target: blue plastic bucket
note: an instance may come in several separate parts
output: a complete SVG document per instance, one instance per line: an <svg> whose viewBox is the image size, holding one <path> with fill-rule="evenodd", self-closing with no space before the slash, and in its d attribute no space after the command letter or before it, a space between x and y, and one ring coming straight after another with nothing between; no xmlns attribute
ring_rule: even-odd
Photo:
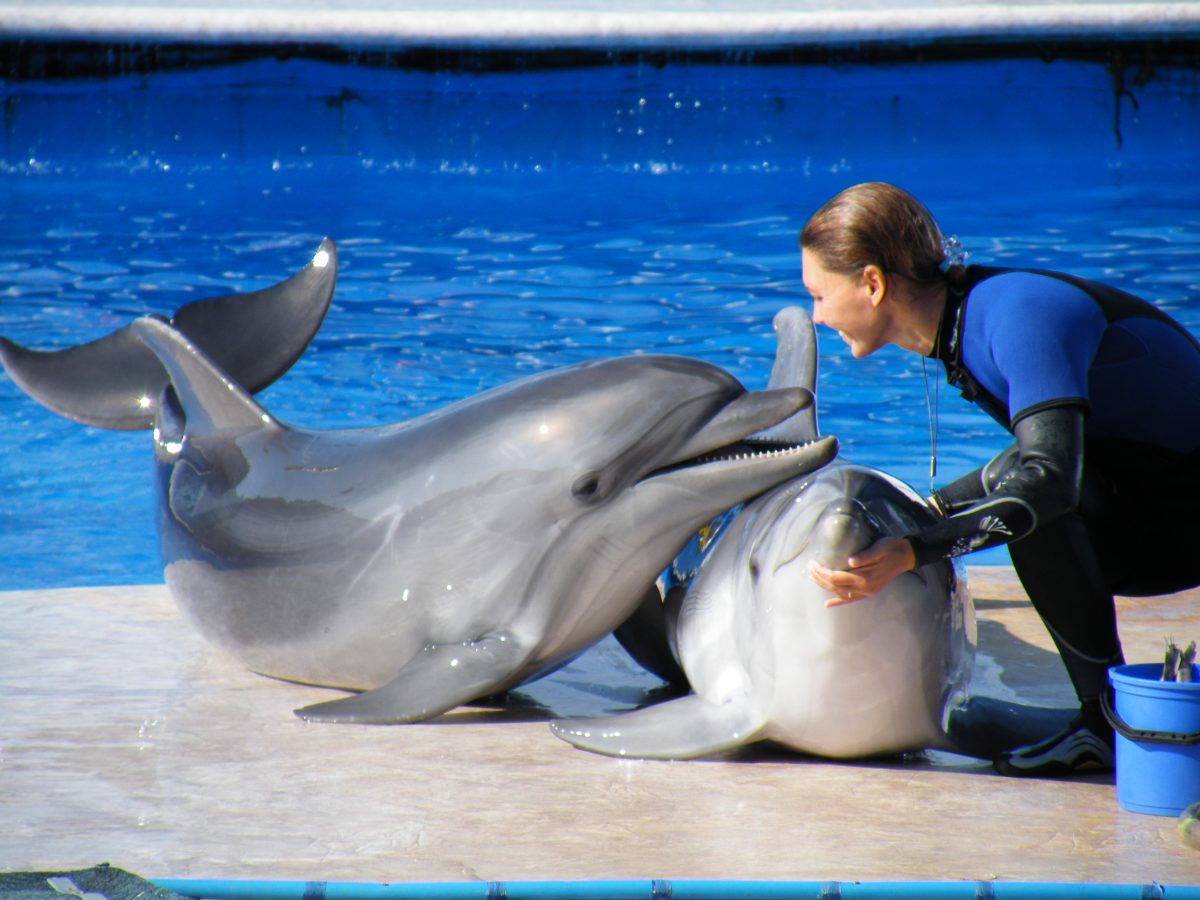
<svg viewBox="0 0 1200 900"><path fill-rule="evenodd" d="M1193 665L1193 682L1161 682L1162 664L1135 664L1113 667L1108 671L1115 699L1111 705L1105 702L1105 714L1116 731L1115 748L1116 790L1119 807L1134 812L1155 815L1176 815L1189 805L1200 800L1200 667Z"/></svg>

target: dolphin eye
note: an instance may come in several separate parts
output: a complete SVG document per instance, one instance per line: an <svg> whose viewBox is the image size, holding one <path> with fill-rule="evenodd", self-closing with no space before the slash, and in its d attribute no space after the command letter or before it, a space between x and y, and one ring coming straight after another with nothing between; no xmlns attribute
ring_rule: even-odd
<svg viewBox="0 0 1200 900"><path fill-rule="evenodd" d="M600 485L600 477L598 473L592 472L579 477L572 487L572 493L576 496L582 499L589 499L595 496L599 489Z"/></svg>

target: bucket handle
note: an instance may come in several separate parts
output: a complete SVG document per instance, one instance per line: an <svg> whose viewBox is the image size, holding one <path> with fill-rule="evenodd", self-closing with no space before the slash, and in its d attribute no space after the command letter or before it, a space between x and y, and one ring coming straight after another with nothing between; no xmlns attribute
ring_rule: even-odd
<svg viewBox="0 0 1200 900"><path fill-rule="evenodd" d="M1103 715L1109 724L1122 736L1136 742L1175 745L1191 745L1200 744L1200 732L1186 733L1134 729L1125 722L1116 711L1110 699L1111 690L1106 690L1101 693L1101 703Z"/></svg>

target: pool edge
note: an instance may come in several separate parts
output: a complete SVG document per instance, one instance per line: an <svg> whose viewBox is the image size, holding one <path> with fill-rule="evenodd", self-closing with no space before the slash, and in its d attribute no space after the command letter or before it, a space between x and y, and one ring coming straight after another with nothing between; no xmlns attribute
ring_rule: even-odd
<svg viewBox="0 0 1200 900"><path fill-rule="evenodd" d="M715 8L590 9L558 10L552 8L435 10L397 0L387 9L322 9L298 0L293 8L217 8L193 5L154 8L104 4L88 6L50 2L35 7L0 5L0 40L187 41L201 43L306 43L393 47L420 45L468 48L607 48L765 49L800 46L875 43L933 43L943 41L1017 42L1034 40L1171 39L1200 37L1200 4L1186 2L1045 4L1038 7L995 2L944 7L905 7L847 10L742 10Z"/></svg>

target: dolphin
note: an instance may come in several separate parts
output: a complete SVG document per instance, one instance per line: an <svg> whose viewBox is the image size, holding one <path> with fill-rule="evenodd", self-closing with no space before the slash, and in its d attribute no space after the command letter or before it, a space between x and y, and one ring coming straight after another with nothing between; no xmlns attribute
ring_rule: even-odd
<svg viewBox="0 0 1200 900"><path fill-rule="evenodd" d="M554 734L581 748L611 755L650 758L689 758L713 754L758 741L770 741L801 752L836 758L860 757L944 745L943 713L958 703L971 675L974 644L973 607L963 581L948 563L904 575L875 598L832 609L823 605L829 595L813 584L807 570L812 559L836 566L884 534L902 533L925 518L921 500L911 489L877 470L838 461L817 472L779 487L751 502L728 524L689 588L677 615L674 638L680 663L694 694L632 712L606 718L563 720L550 723Z"/></svg>
<svg viewBox="0 0 1200 900"><path fill-rule="evenodd" d="M691 358L649 355L597 360L536 374L398 424L374 428L318 431L281 423L253 399L252 389L221 365L221 337L211 328L189 329L182 311L173 323L147 317L134 321L98 355L117 370L91 370L85 353L71 375L91 380L93 395L126 397L121 412L90 417L126 424L143 408L152 409L158 530L166 584L178 605L203 636L253 670L275 678L359 692L296 711L304 719L327 722L400 723L419 721L522 683L568 660L618 627L693 532L720 511L835 458L837 439L826 437L807 444L744 443L810 405L813 396L802 387L750 392L725 370ZM15 380L33 396L84 420L87 406L70 398L70 377L53 378L22 363L31 357L7 344L3 361ZM147 374L132 381L116 363L130 346ZM286 335L292 325L285 316L274 329Z"/></svg>
<svg viewBox="0 0 1200 900"><path fill-rule="evenodd" d="M874 598L827 609L828 594L811 580L808 567L814 559L835 568L882 536L908 534L936 520L930 505L907 485L881 471L840 460L779 485L746 504L721 530L685 592L668 590L664 620L669 646L693 692L682 697L616 716L558 720L549 725L557 736L580 748L609 755L648 758L694 758L766 740L800 752L834 758L855 758L937 747L984 757L1055 727L1069 711L1037 710L1022 718L1015 707L986 699L967 701L976 648L974 605L959 565L943 560L899 576ZM781 346L768 388L792 384L816 390L816 339L809 313L799 307L782 310L775 319ZM812 440L817 434L815 407L809 407L776 430L794 440ZM670 678L667 668L648 648L626 646L650 668Z"/></svg>

